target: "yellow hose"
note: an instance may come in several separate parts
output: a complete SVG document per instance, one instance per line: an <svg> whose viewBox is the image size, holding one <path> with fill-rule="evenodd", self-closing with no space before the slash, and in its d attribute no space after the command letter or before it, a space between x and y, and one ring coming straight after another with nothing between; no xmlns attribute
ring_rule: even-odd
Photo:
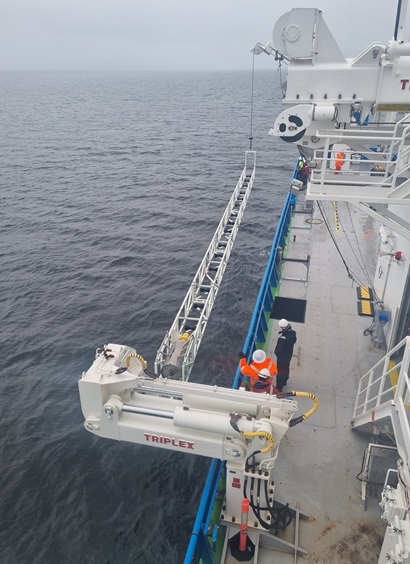
<svg viewBox="0 0 410 564"><path fill-rule="evenodd" d="M298 397L302 397L309 398L313 400L314 404L311 410L302 415L303 419L304 420L311 416L312 415L316 412L319 406L319 399L313 394L309 392L300 392L296 391L291 393Z"/></svg>
<svg viewBox="0 0 410 564"><path fill-rule="evenodd" d="M319 401L317 397L313 394L309 392L301 392L293 391L289 393L281 393L276 397L282 398L290 396L300 397L304 397L309 398L313 400L314 404L313 408L301 416L291 420L288 427L293 427L297 424L302 422L312 415L316 412L319 406Z"/></svg>
<svg viewBox="0 0 410 564"><path fill-rule="evenodd" d="M138 359L140 362L142 366L142 370L144 370L147 368L147 364L145 360L142 356L137 353L130 353L126 356L125 361L125 365L128 369L129 368L131 359L134 358Z"/></svg>
<svg viewBox="0 0 410 564"><path fill-rule="evenodd" d="M273 438L271 434L265 431L249 432L242 432L241 430L241 434L245 437L257 437L257 436L266 438L269 442L267 446L259 451L263 453L267 452L272 449L273 449L274 443L274 442Z"/></svg>

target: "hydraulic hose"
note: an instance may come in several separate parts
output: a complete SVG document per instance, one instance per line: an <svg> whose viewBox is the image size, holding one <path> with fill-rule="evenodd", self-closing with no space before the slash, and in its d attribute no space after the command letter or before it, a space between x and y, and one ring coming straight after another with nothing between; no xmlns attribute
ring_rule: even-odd
<svg viewBox="0 0 410 564"><path fill-rule="evenodd" d="M269 433L265 431L247 432L241 431L241 434L245 437L263 437L267 439L268 441L268 445L262 449L251 454L264 453L268 452L273 449L274 443L273 436Z"/></svg>
<svg viewBox="0 0 410 564"><path fill-rule="evenodd" d="M313 403L314 403L313 407L309 411L302 415L296 418L291 420L288 427L293 427L299 423L303 422L306 419L312 415L316 412L319 406L319 399L313 394L309 392L304 392L292 391L288 393L284 392L279 394L276 396L280 399L291 396L298 397L303 397L312 399Z"/></svg>
<svg viewBox="0 0 410 564"><path fill-rule="evenodd" d="M274 507L274 504L270 505L269 502L268 484L266 480L264 485L265 489L265 497L267 504L267 509L268 509L272 519L271 527L277 531L283 530L289 526L293 518L293 514L289 508L289 504L279 507L278 509Z"/></svg>
<svg viewBox="0 0 410 564"><path fill-rule="evenodd" d="M249 498L247 494L247 478L245 481L243 491L244 498L248 498L251 507L258 521L265 529L278 531L283 530L289 526L292 521L293 517L292 511L289 508L289 504L283 505L279 503L280 507L275 507L273 501L272 505L269 501L269 497L267 481L264 481L264 489L266 506L260 505L262 480L252 477L251 480ZM268 511L271 517L271 521L266 521L262 518L261 511ZM255 478L257 481L256 502L254 496L254 492Z"/></svg>

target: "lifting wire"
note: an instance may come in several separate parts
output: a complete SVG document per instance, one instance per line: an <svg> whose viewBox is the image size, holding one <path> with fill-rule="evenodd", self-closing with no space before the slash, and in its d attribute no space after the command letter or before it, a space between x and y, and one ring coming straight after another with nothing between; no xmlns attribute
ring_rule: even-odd
<svg viewBox="0 0 410 564"><path fill-rule="evenodd" d="M360 263L358 256L357 256L349 239L345 228L339 216L339 223L345 236L347 242L351 249L352 253L356 259L358 264L362 271L368 284L372 289L374 294L377 299L377 295L373 286L369 275L365 266L364 259L359 246L356 233L350 211L349 203L346 202L349 215L354 235L359 252L363 266Z"/></svg>
<svg viewBox="0 0 410 564"><path fill-rule="evenodd" d="M253 134L253 116L254 94L254 85L255 63L255 53L253 53L252 66L252 71L251 92L251 105L250 126L250 135L249 140L250 144L249 146L249 150L252 150Z"/></svg>
<svg viewBox="0 0 410 564"><path fill-rule="evenodd" d="M358 276L350 269L345 260L338 245L330 227L329 222L322 205L321 202L318 202L318 206L324 222L331 238L335 246L335 247L339 254L346 269L349 278L361 286L365 286L360 280ZM373 286L372 289L374 291Z"/></svg>
<svg viewBox="0 0 410 564"><path fill-rule="evenodd" d="M369 284L369 287L372 287L372 289L377 299L377 295L372 285L371 279L366 267L363 255L360 248L357 238L356 231L354 227L353 220L351 214L351 209L349 204L347 201L347 208L352 226L359 253L363 264L363 271L367 280Z"/></svg>
<svg viewBox="0 0 410 564"><path fill-rule="evenodd" d="M346 269L349 278L351 279L361 286L365 286L364 285L355 274L351 271L346 262L341 252L330 228L328 220L323 208L323 205L318 201L318 206L329 234L332 239L335 246L339 254ZM373 317L372 323L368 328L363 331L363 336L368 336L373 334L375 327L375 318ZM368 275L367 270L362 268L362 272L363 271L376 298L379 301L377 294L370 280ZM347 239L346 232L342 224L341 225ZM356 235L352 221L352 226L356 237ZM356 258L360 267L361 267L357 257ZM352 248L353 255L355 255ZM360 252L360 248L358 244L359 250ZM363 256L362 259L364 264ZM350 216L350 210L349 213ZM357 242L357 236L356 239Z"/></svg>

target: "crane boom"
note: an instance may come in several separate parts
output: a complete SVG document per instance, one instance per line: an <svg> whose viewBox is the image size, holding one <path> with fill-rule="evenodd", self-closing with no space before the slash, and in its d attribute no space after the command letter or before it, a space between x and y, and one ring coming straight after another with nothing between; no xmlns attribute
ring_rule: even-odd
<svg viewBox="0 0 410 564"><path fill-rule="evenodd" d="M108 438L226 460L230 482L227 486L225 517L239 518L244 488L247 482L260 482L260 486L273 488L272 474L280 442L291 424L291 420L298 408L297 401L266 394L254 394L245 391L146 376L144 359L132 348L117 344L109 344L97 351L96 358L88 371L84 372L79 383L81 404L87 430L101 437ZM265 506L262 511L266 522L270 519L268 510Z"/></svg>

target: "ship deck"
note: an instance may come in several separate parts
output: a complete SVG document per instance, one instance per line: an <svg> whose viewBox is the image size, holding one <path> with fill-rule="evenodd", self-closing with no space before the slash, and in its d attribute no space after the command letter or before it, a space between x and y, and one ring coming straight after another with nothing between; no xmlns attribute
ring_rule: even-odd
<svg viewBox="0 0 410 564"><path fill-rule="evenodd" d="M287 390L310 391L320 399L320 408L311 418L289 430L282 441L274 473L276 498L310 516L310 520L300 520L299 545L311 554L307 559L299 557L300 561L322 564L363 563L377 562L384 533L377 497L368 497L366 512L361 507L361 484L356 477L360 472L365 451L371 436L352 431L350 425L359 379L385 354L384 350L373 346L370 337L363 334L370 325L373 318L358 315L356 288L358 284L350 279L333 241L332 236L346 262L363 283L367 285L366 278L358 261L365 264L369 281L374 276L379 224L360 210L339 202L335 207L329 202L323 205L330 229L330 235L317 203L307 215L305 202L297 204L292 223L286 257L305 260L310 255L310 264L308 272L305 264L285 260L279 296L306 301L306 313L304 323L291 322L297 336ZM278 335L278 324L274 319L268 354L272 357ZM274 563L296 562L293 555L275 552ZM272 563L272 553L260 551L258 563ZM278 535L293 543L294 531L290 528ZM299 402L302 414L311 408L311 401L303 399Z"/></svg>

